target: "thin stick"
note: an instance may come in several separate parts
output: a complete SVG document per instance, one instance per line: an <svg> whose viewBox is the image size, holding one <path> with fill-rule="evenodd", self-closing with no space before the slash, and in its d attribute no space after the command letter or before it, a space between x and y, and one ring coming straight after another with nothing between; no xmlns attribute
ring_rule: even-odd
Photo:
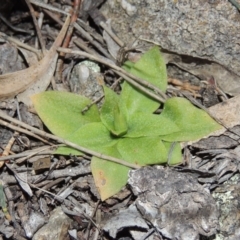
<svg viewBox="0 0 240 240"><path fill-rule="evenodd" d="M74 24L74 28L86 39L94 46L95 46L97 50L101 52L104 56L110 59L113 59L111 55L96 41L93 38L90 34L83 29L80 25L75 22Z"/></svg>
<svg viewBox="0 0 240 240"><path fill-rule="evenodd" d="M77 19L79 10L81 4L81 0L74 0L74 6L71 13L71 18L70 23L68 29L68 30L62 44L62 47L66 48L69 47L70 42L72 37L73 31L73 26ZM56 75L54 76L58 76L58 80L62 80L60 81L63 82L62 75L63 70L64 58L66 54L64 53L60 53L56 69Z"/></svg>
<svg viewBox="0 0 240 240"><path fill-rule="evenodd" d="M38 0L29 0L31 3L37 6L42 7L49 10L56 12L61 13L65 15L68 15L68 13L66 13L66 12L62 10L52 6L43 2L41 2Z"/></svg>
<svg viewBox="0 0 240 240"><path fill-rule="evenodd" d="M6 41L8 41L14 43L19 47L21 47L30 51L31 51L37 55L39 61L41 58L40 50L34 48L24 43L23 43L17 39L12 37L7 36L5 33L0 32L0 37L1 37Z"/></svg>
<svg viewBox="0 0 240 240"><path fill-rule="evenodd" d="M19 134L19 133L15 131L11 138L6 146L4 152L3 150L2 156L8 156L10 154L11 150L12 147L16 139L16 138ZM21 117L19 109L19 104L17 101L17 109L18 117L20 121L22 120Z"/></svg>
<svg viewBox="0 0 240 240"><path fill-rule="evenodd" d="M45 155L45 150L49 150L47 149L54 147L52 146L46 146L48 147L44 147L43 149L36 151L36 150L32 153L27 155L24 157L17 159L16 162L17 164L21 164L22 163L28 159L34 156L34 155L38 155L42 154L40 155ZM51 155L53 151L52 150L49 154L48 152L48 156L50 153ZM15 153L14 157L16 155ZM44 152L44 153L43 153L40 152Z"/></svg>
<svg viewBox="0 0 240 240"><path fill-rule="evenodd" d="M54 12L60 13L64 15L68 15L69 14L62 10L52 6L52 5L47 4L38 0L30 0L31 3L35 5ZM87 24L80 19L78 18L77 20L80 25L83 26L84 30L85 28L86 30L85 32L88 34L87 32L90 32L90 33L96 40L102 44L104 44L104 41L101 35L96 33L93 33L93 31ZM102 45L98 45L103 49L101 50L105 50L100 46ZM107 53L106 50L105 53ZM76 28L75 25L74 27ZM91 40L90 42L92 43ZM89 30L91 29L91 31Z"/></svg>
<svg viewBox="0 0 240 240"><path fill-rule="evenodd" d="M160 96L155 95L157 94L152 93L151 95L152 98L154 95L154 98L162 103L164 103L167 97L160 89L146 81L127 72L123 69L110 62L98 57L87 53L82 51L74 51L70 49L67 49L59 47L58 50L58 51L67 53L80 55L91 59L95 61L99 62L106 65L115 70L118 75L123 76L118 73L124 74L124 76L125 80L130 82L131 81L131 85L133 81L132 80L129 80L129 78L135 80L135 81L143 86L153 90L156 93L160 95ZM150 92L143 89L143 90L147 95ZM127 75L128 79L125 78Z"/></svg>
<svg viewBox="0 0 240 240"><path fill-rule="evenodd" d="M114 70L115 74L116 73L123 78L128 82L138 89L145 93L149 96L161 103L164 103L165 101L165 99L164 99L159 96L148 90L143 86L139 84L126 75Z"/></svg>
<svg viewBox="0 0 240 240"><path fill-rule="evenodd" d="M73 25L73 26L87 41L91 44L100 52L105 56L110 59L112 58L110 54L96 41L93 38L90 34L83 29L80 25L75 22ZM56 15L51 13L50 11L46 10L43 11L48 14L51 18L57 22L58 24L63 25L63 23ZM62 12L65 16L68 13ZM49 8L45 6L48 9L52 9L50 8ZM30 1L35 1L33 0L32 0ZM85 49L84 49L85 51L87 50Z"/></svg>
<svg viewBox="0 0 240 240"><path fill-rule="evenodd" d="M26 3L30 11L31 15L33 19L33 24L34 22L35 27L38 37L39 42L40 42L41 47L43 54L45 51L45 46L41 32L37 21L35 16L35 12L30 2L28 1L30 0L25 0Z"/></svg>
<svg viewBox="0 0 240 240"><path fill-rule="evenodd" d="M32 32L24 30L20 28L13 26L11 22L0 13L0 19L9 27L13 30L17 32L27 33L28 34L32 34Z"/></svg>
<svg viewBox="0 0 240 240"><path fill-rule="evenodd" d="M102 159L120 164L134 169L138 169L141 167L138 165L129 163L121 159L120 159L113 157L108 156L83 147L71 142L58 137L51 134L49 134L36 128L30 126L9 116L2 111L0 109L0 117L8 121L15 123L15 124L27 129L29 130L26 130L15 126L11 124L1 120L0 123L2 125L18 131L25 131L25 133L32 133L28 131L31 131L42 136L56 141L60 143L64 143L64 144L80 151L91 155Z"/></svg>
<svg viewBox="0 0 240 240"><path fill-rule="evenodd" d="M74 39L73 42L81 49L90 54L96 55L97 53L96 54L95 50L89 48L87 45L82 39L78 38L79 39Z"/></svg>
<svg viewBox="0 0 240 240"><path fill-rule="evenodd" d="M25 151L20 153L15 154L2 157L0 157L0 161L4 161L7 160L20 158L27 157L31 157L35 155L48 155L53 153L53 149L52 151L51 149L55 147L56 146L44 146L45 147L41 147L37 149ZM58 146L60 145L55 145ZM48 150L49 148L50 150Z"/></svg>
<svg viewBox="0 0 240 240"><path fill-rule="evenodd" d="M97 30L93 28L83 21L82 19L78 18L78 20L77 21L80 26L87 32L97 41L103 45L105 45L105 41L103 39L102 35L101 35L95 31Z"/></svg>
<svg viewBox="0 0 240 240"><path fill-rule="evenodd" d="M2 156L8 156L14 143L16 138L18 135L18 133L16 132L14 132L13 136L12 136L8 142L8 143L5 148L2 154Z"/></svg>
<svg viewBox="0 0 240 240"><path fill-rule="evenodd" d="M100 25L111 37L120 47L124 47L125 44L116 36L113 32L104 22L100 22Z"/></svg>
<svg viewBox="0 0 240 240"><path fill-rule="evenodd" d="M10 128L13 129L19 132L21 132L28 135L40 140L41 141L47 144L51 144L50 145L52 144L50 143L46 140L40 137L35 134L24 129L20 129L18 126L14 126ZM0 125L5 125L5 127L7 123L8 125L8 123L0 119ZM1 112L0 114L1 115ZM1 117L3 116L0 116Z"/></svg>

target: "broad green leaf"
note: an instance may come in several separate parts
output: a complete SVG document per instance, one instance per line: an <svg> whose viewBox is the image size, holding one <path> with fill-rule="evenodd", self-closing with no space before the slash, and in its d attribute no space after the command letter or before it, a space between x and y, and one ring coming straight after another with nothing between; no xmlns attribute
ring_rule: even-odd
<svg viewBox="0 0 240 240"><path fill-rule="evenodd" d="M126 115L127 115L126 107L124 103L125 102L120 101L120 97L113 91L110 88L104 87L105 96L105 100L103 105L101 109L101 119L102 121L109 130L110 132L116 136L120 136L124 135L127 131L127 119Z"/></svg>
<svg viewBox="0 0 240 240"><path fill-rule="evenodd" d="M95 105L90 108L84 115L80 112L92 101L82 96L66 92L49 91L38 94L31 97L35 109L42 120L51 132L56 135L60 137L64 138L75 131L79 128L88 123L93 122L100 122L100 118L98 110Z"/></svg>
<svg viewBox="0 0 240 240"><path fill-rule="evenodd" d="M167 142L163 141L163 143L166 149L167 149L168 155L168 164L171 165L181 164L182 162L182 150L179 142Z"/></svg>
<svg viewBox="0 0 240 240"><path fill-rule="evenodd" d="M102 149L105 147L111 146L115 144L117 140L113 138L107 128L100 122L94 122L96 123L92 123L86 124L72 134L66 137L65 139L88 149L96 151L103 154ZM82 155L81 152L76 150L69 147L59 147L55 153L57 154L70 155L68 154L78 155Z"/></svg>
<svg viewBox="0 0 240 240"><path fill-rule="evenodd" d="M165 117L161 115L151 114L149 114L141 112L141 113L137 112L129 118L128 125L128 131L126 135L123 137L135 137L154 136L165 135L179 131L179 129L175 123L172 120Z"/></svg>
<svg viewBox="0 0 240 240"><path fill-rule="evenodd" d="M222 127L214 120L204 111L195 107L187 100L183 98L175 97L167 100L165 103L163 112L160 114L172 121L179 127L180 131L163 136L161 136L161 139L172 142L175 141L186 141L195 140L203 137L216 130L220 129Z"/></svg>
<svg viewBox="0 0 240 240"><path fill-rule="evenodd" d="M126 116L125 117L123 113L122 113L120 109L119 104L118 104L114 110L114 130L111 132L116 136L120 136L118 137L125 135L127 132L128 128Z"/></svg>
<svg viewBox="0 0 240 240"><path fill-rule="evenodd" d="M145 165L152 164L166 163L167 159L167 151L164 145L159 137L142 137L138 138L123 138L118 141L117 148L124 160L132 163L145 166Z"/></svg>
<svg viewBox="0 0 240 240"><path fill-rule="evenodd" d="M96 186L100 194L101 198L102 202L103 201L108 198L119 192L126 184L128 179L128 171L131 169L127 167L116 163L115 163L94 157L93 157L91 161L91 168L95 183ZM115 144L114 146L104 148L103 150L104 154L121 159L122 157L118 151Z"/></svg>
<svg viewBox="0 0 240 240"><path fill-rule="evenodd" d="M128 62L126 69L127 71L131 66L130 73L143 79L151 83L160 89L164 92L166 91L167 83L167 77L166 66L163 58L160 54L158 47L153 47L141 57L141 59L132 66ZM158 108L160 104L155 100L145 94L128 83L125 80L122 86L121 98L126 104L129 115L133 115L135 112L139 112L141 111L147 113L152 113Z"/></svg>

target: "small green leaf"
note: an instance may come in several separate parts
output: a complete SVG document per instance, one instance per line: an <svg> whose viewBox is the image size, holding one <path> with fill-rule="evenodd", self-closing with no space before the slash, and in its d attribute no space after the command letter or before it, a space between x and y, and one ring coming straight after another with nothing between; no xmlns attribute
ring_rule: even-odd
<svg viewBox="0 0 240 240"><path fill-rule="evenodd" d="M117 147L119 152L122 156L124 160L132 163L144 166L150 164L154 164L165 163L167 160L167 151L163 143L159 137L142 137L138 138L123 138L118 141Z"/></svg>
<svg viewBox="0 0 240 240"><path fill-rule="evenodd" d="M199 139L207 135L216 130L221 129L221 126L215 121L204 111L195 107L187 100L183 98L176 97L166 100L163 111L163 112L160 114L172 121L179 127L180 131L163 136L161 136L161 139L172 142L175 141L187 141Z"/></svg>
<svg viewBox="0 0 240 240"><path fill-rule="evenodd" d="M120 136L124 135L127 131L127 116L126 118L127 113L125 103L120 101L120 97L113 91L110 88L104 87L105 96L105 100L103 105L101 109L101 119L102 121L109 130L110 132L116 136Z"/></svg>
<svg viewBox="0 0 240 240"><path fill-rule="evenodd" d="M160 89L164 92L166 91L167 83L167 77L166 66L163 58L160 54L158 47L154 47L144 54L138 62L133 65L128 62L127 63L126 71L130 68L129 72L136 76L146 80L154 85ZM158 108L160 104L155 100L148 96L125 81L122 86L121 98L126 104L129 115L134 115L135 112L139 112L152 113Z"/></svg>
<svg viewBox="0 0 240 240"><path fill-rule="evenodd" d="M172 120L165 117L161 115L142 113L138 113L138 112L129 118L128 125L128 129L129 129L127 133L124 137L135 137L154 136L165 135L179 131L179 129L175 123Z"/></svg>
<svg viewBox="0 0 240 240"><path fill-rule="evenodd" d="M173 142L175 143L169 142L167 142L163 141L163 143L166 149L167 149L168 155L168 164L171 165L181 164L182 162L183 157L182 156L182 150L179 142Z"/></svg>
<svg viewBox="0 0 240 240"><path fill-rule="evenodd" d="M31 97L35 109L42 120L52 133L60 137L64 138L75 131L79 128L88 123L93 122L100 122L100 118L98 110L95 105L90 108L84 115L80 112L92 101L82 96L66 92L49 91L38 94Z"/></svg>
<svg viewBox="0 0 240 240"><path fill-rule="evenodd" d="M93 157L91 161L91 168L95 183L96 186L100 194L101 198L102 202L103 201L108 198L119 192L126 184L128 179L128 171L131 169L127 167L116 163L115 163L94 157ZM103 150L104 154L121 159L122 157L118 151L115 144L114 146L104 148Z"/></svg>
<svg viewBox="0 0 240 240"><path fill-rule="evenodd" d="M94 122L96 123L92 123L86 124L81 128L76 131L72 134L66 137L65 139L88 149L96 151L103 154L102 149L105 147L111 146L115 144L116 143L116 139L112 137L110 133L106 127L100 122ZM55 153L58 154L68 155L71 154L78 155L82 155L81 152L76 150L69 147L59 147Z"/></svg>
<svg viewBox="0 0 240 240"><path fill-rule="evenodd" d="M124 135L126 134L128 130L128 126L127 123L126 118L122 112L120 110L119 104L117 104L114 110L114 114L113 112L114 118L114 130L113 128L112 132L115 136L119 136L119 137Z"/></svg>

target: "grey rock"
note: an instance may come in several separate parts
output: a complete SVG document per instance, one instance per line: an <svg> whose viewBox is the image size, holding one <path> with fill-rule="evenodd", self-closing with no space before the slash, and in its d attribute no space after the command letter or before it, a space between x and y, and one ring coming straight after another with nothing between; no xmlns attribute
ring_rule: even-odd
<svg viewBox="0 0 240 240"><path fill-rule="evenodd" d="M70 224L72 223L72 219L67 216L62 210L59 206L58 208L57 208L53 211L48 223L38 230L32 239L34 240L45 239L57 239L62 229L62 225L65 224Z"/></svg>
<svg viewBox="0 0 240 240"><path fill-rule="evenodd" d="M104 231L108 232L111 237L115 239L116 239L117 233L121 231L122 229L127 228L131 228L136 227L134 228L139 228L147 230L149 229L148 225L146 223L139 213L134 205L131 205L128 209L120 211L117 215L110 218L106 223L103 228Z"/></svg>
<svg viewBox="0 0 240 240"><path fill-rule="evenodd" d="M145 167L138 170L130 171L128 182L132 189L134 194L138 196L136 202L136 206L146 220L147 219L160 232L167 238L174 239L185 240L183 239L194 240L199 239L199 234L206 236L210 236L216 233L219 227L218 222L218 212L215 201L212 197L197 181L192 175L175 171L170 169L165 169L162 167Z"/></svg>
<svg viewBox="0 0 240 240"><path fill-rule="evenodd" d="M217 239L222 240L230 240L239 239L240 237L240 227L239 202L240 196L239 192L240 188L239 179L240 181L240 175L236 173L230 180L226 182L215 190L213 194L213 196L217 204L220 214L219 219L220 227L220 231L217 235Z"/></svg>
<svg viewBox="0 0 240 240"><path fill-rule="evenodd" d="M78 94L83 95L88 98L92 100L96 100L103 95L103 90L102 86L104 82L102 74L100 72L100 68L96 63L89 61L84 61L75 65L72 72L69 82L71 91Z"/></svg>
<svg viewBox="0 0 240 240"><path fill-rule="evenodd" d="M32 238L34 233L44 225L45 221L44 216L41 214L37 212L31 212L31 213L28 220L26 224L23 225L23 227L25 231L26 235L28 238Z"/></svg>
<svg viewBox="0 0 240 240"><path fill-rule="evenodd" d="M126 43L130 42L135 38L144 38L159 43L161 47L179 54L184 54L195 57L206 59L220 64L240 76L240 46L239 42L240 36L240 15L236 8L228 1L218 0L211 1L205 0L176 0L172 1L166 0L109 0L102 6L102 11L106 17L112 19L112 26L121 39ZM129 10L134 9L134 11Z"/></svg>

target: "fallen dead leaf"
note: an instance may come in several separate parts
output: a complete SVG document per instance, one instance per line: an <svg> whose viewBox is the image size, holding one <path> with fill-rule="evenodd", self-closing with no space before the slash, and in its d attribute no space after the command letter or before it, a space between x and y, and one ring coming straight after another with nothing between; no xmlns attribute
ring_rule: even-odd
<svg viewBox="0 0 240 240"><path fill-rule="evenodd" d="M56 53L52 58L47 69L45 73L44 73L40 76L24 91L18 94L17 98L19 102L23 102L25 104L29 107L32 106L32 101L31 103L30 96L45 91L50 83L51 79L52 78L55 71L56 64L57 62L58 54Z"/></svg>
<svg viewBox="0 0 240 240"><path fill-rule="evenodd" d="M56 61L58 54L56 50L61 44L63 40L69 25L70 21L70 17L68 16L58 36L50 49L43 58L42 60L26 69L17 72L6 74L0 76L0 86L1 84L0 93L0 100L14 97L18 94L24 91L30 87L34 83L43 81L45 82L45 86L49 84L54 72L55 68ZM28 94L32 94L32 90L24 96L19 96L19 100L25 103L29 104L31 102L25 99L31 96ZM45 90L46 89L37 87L36 87L38 92Z"/></svg>
<svg viewBox="0 0 240 240"><path fill-rule="evenodd" d="M237 96L232 98L228 100L211 107L208 109L210 113L222 122L226 127L230 129L237 125L240 125L240 95ZM216 132L213 134L217 134L217 132Z"/></svg>
<svg viewBox="0 0 240 240"><path fill-rule="evenodd" d="M30 66L31 66L38 63L39 60L37 54L28 50L25 49L21 47L18 47L18 50L21 52L25 59L29 67ZM40 49L39 51L39 56L40 54Z"/></svg>
<svg viewBox="0 0 240 240"><path fill-rule="evenodd" d="M221 65L217 63L211 62L205 59L196 58L189 56L182 56L174 53L168 54L170 53L164 53L164 56L166 63L170 63L175 65L179 67L179 68L188 72L204 80L209 79L213 77L217 82L218 85L223 91L224 92L234 96L238 95L240 93L240 89L239 85L240 77L231 71L227 69Z"/></svg>

